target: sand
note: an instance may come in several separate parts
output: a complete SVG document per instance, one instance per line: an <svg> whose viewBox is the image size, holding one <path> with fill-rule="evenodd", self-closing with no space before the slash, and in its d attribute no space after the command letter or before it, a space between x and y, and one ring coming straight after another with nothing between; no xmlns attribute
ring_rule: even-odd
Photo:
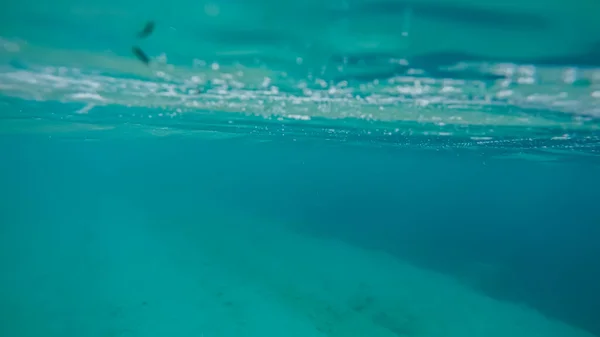
<svg viewBox="0 0 600 337"><path fill-rule="evenodd" d="M410 265L383 253L363 250L340 241L302 236L288 228L258 219L215 218L211 216L193 223L131 221L126 225L99 221L80 224L81 228L64 227L33 231L18 228L4 233L1 264L9 272L3 276L0 291L0 334L7 337L130 337L137 336L200 337L225 336L248 337L283 336L454 337L538 337L593 337L589 333L548 318L527 307L495 300L473 291L450 277Z"/></svg>

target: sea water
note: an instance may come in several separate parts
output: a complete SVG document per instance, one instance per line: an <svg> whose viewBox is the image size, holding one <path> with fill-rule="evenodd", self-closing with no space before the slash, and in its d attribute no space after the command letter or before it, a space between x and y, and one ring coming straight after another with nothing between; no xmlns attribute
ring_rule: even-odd
<svg viewBox="0 0 600 337"><path fill-rule="evenodd" d="M600 177L600 26L597 22L600 3L592 1L338 0L297 2L261 0L133 1L6 1L0 5L0 337L313 337L587 337L600 336Z"/></svg>

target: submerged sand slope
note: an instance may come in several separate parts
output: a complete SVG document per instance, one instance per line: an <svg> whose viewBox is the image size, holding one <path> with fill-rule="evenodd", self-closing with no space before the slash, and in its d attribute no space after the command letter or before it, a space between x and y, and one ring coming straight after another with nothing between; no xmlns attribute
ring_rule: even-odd
<svg viewBox="0 0 600 337"><path fill-rule="evenodd" d="M284 228L269 225L257 219L200 218L192 223L173 220L157 223L154 218L126 219L113 210L113 215L96 223L82 223L80 227L33 225L6 226L2 240L1 268L7 272L0 282L0 313L5 319L0 322L0 331L4 336L97 337L281 336L380 337L593 337L593 335L556 321L549 320L531 309L490 299L467 288L449 277L413 267L388 255L362 250L342 242L304 237Z"/></svg>
<svg viewBox="0 0 600 337"><path fill-rule="evenodd" d="M528 308L495 300L474 292L449 277L410 266L387 255L361 250L341 242L302 237L286 230L260 229L260 224L251 229L237 226L235 235L230 233L222 239L209 240L197 246L208 257L257 287L264 297L275 299L283 306L290 309L303 322L306 317L320 335L331 336L443 336L447 337L490 336L591 337L592 335L559 322L550 320ZM244 303L245 308L252 311L252 304ZM207 239L212 236L205 231L202 236ZM231 305L237 305L234 298Z"/></svg>

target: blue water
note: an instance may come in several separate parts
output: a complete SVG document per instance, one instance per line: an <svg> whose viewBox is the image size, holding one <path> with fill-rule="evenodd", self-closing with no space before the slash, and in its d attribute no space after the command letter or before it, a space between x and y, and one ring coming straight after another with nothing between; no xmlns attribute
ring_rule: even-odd
<svg viewBox="0 0 600 337"><path fill-rule="evenodd" d="M441 337L600 337L600 217L597 206L600 195L600 79L597 14L600 4L579 2L389 1L322 1L296 2L253 1L95 2L63 1L49 5L31 0L0 5L0 337L298 336ZM135 36L149 19L157 24L147 40ZM130 51L134 44L150 57L147 66Z"/></svg>

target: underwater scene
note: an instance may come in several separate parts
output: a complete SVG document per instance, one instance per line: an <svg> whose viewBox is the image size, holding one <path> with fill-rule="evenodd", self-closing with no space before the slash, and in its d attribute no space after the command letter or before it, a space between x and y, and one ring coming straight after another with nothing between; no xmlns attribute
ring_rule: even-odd
<svg viewBox="0 0 600 337"><path fill-rule="evenodd" d="M280 0L118 0L4 0L0 5L0 337L600 337L600 2L595 0Z"/></svg>

